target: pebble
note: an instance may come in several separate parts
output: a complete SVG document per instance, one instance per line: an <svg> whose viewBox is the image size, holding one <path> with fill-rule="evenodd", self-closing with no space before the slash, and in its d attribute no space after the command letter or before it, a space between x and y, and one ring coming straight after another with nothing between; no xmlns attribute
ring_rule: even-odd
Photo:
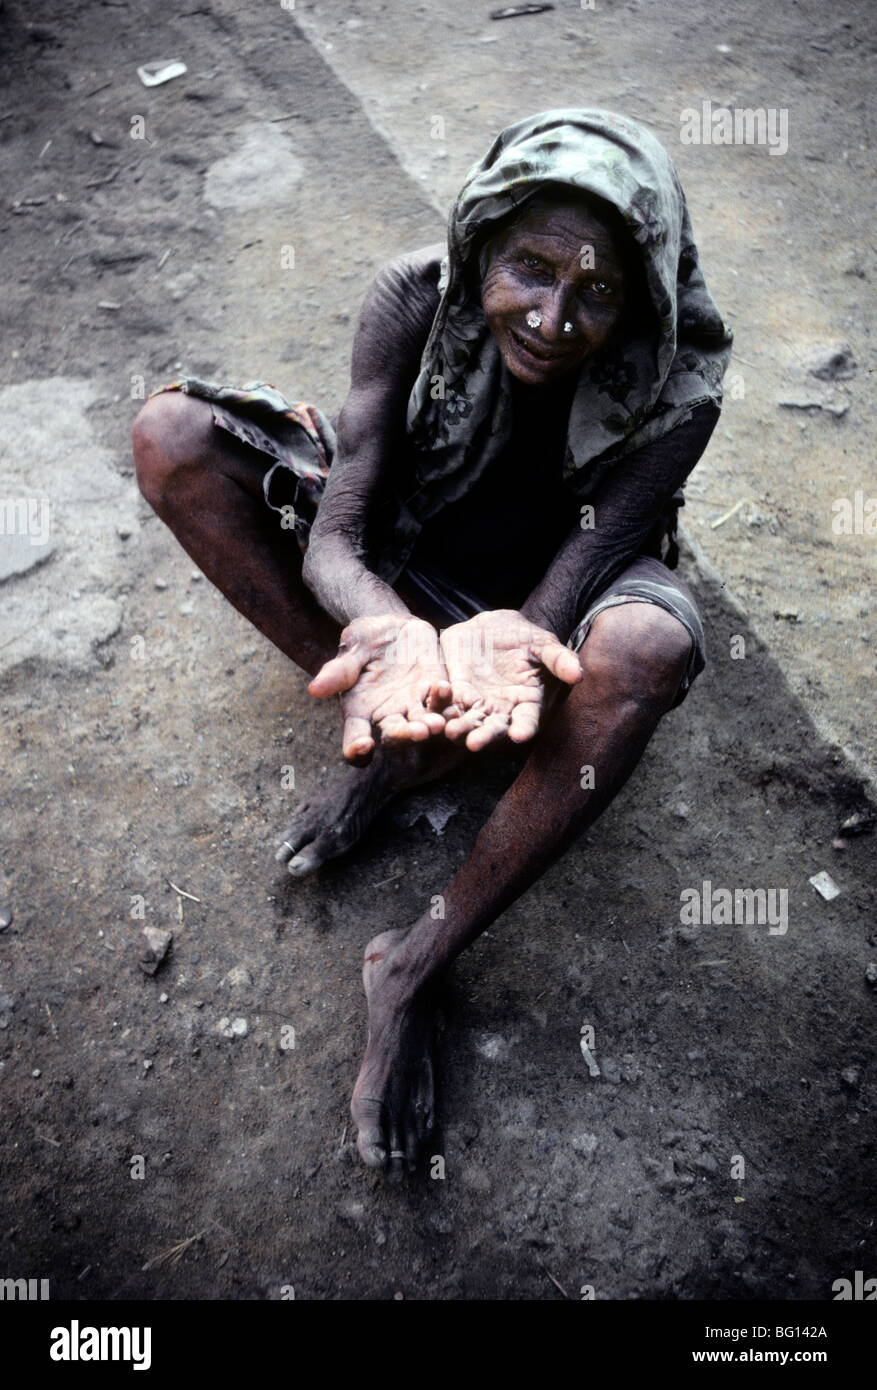
<svg viewBox="0 0 877 1390"><path fill-rule="evenodd" d="M163 591L167 589L168 587L167 581L161 578L156 578L154 582L154 587L156 590Z"/></svg>
<svg viewBox="0 0 877 1390"><path fill-rule="evenodd" d="M252 984L252 977L249 971L243 966L234 966L228 973L226 977L226 982L233 987L244 987Z"/></svg>
<svg viewBox="0 0 877 1390"><path fill-rule="evenodd" d="M159 1002L163 1003L167 1003L169 1000L169 995L163 992L159 997Z"/></svg>
<svg viewBox="0 0 877 1390"><path fill-rule="evenodd" d="M222 1036L229 1039L248 1036L248 1025L246 1019L242 1017L238 1017L231 1019L224 1017L219 1020L216 1031Z"/></svg>
<svg viewBox="0 0 877 1390"><path fill-rule="evenodd" d="M173 940L173 934L169 931L156 927L148 926L143 928L143 935L145 939L145 945L139 960L140 968L149 975L154 975L164 960Z"/></svg>
<svg viewBox="0 0 877 1390"><path fill-rule="evenodd" d="M861 1071L859 1067L852 1066L843 1070L841 1074L841 1083L844 1088L852 1091L858 1089L861 1076Z"/></svg>
<svg viewBox="0 0 877 1390"><path fill-rule="evenodd" d="M38 1069L33 1069L31 1074L33 1078L39 1078L41 1075L41 1070L37 1068Z"/></svg>
<svg viewBox="0 0 877 1390"><path fill-rule="evenodd" d="M142 1064L144 1070L149 1071L153 1066L153 1062L148 1059L144 1059Z"/></svg>
<svg viewBox="0 0 877 1390"><path fill-rule="evenodd" d="M11 925L13 918L13 913L11 908L5 907L0 910L0 932L4 931Z"/></svg>
<svg viewBox="0 0 877 1390"><path fill-rule="evenodd" d="M339 1216L344 1220L349 1221L355 1224L359 1224L363 1221L365 1214L365 1207L363 1203L353 1200L349 1200L341 1203L337 1209Z"/></svg>
<svg viewBox="0 0 877 1390"><path fill-rule="evenodd" d="M621 1072L616 1062L610 1059L604 1059L602 1063L602 1073L604 1078L609 1084L616 1085L620 1083L621 1079Z"/></svg>
<svg viewBox="0 0 877 1390"><path fill-rule="evenodd" d="M877 963L872 962L866 967L865 976L866 982L873 988L877 988Z"/></svg>
<svg viewBox="0 0 877 1390"><path fill-rule="evenodd" d="M808 881L826 901L831 901L840 894L841 890L826 871L821 871L810 877Z"/></svg>
<svg viewBox="0 0 877 1390"><path fill-rule="evenodd" d="M200 582L203 576L200 571L196 570L192 571L190 576L191 582Z"/></svg>
<svg viewBox="0 0 877 1390"><path fill-rule="evenodd" d="M805 360L805 364L810 375L824 381L845 380L855 376L857 369L857 364L850 346L842 341L827 345L821 345L813 350Z"/></svg>
<svg viewBox="0 0 877 1390"><path fill-rule="evenodd" d="M597 1136L589 1133L584 1133L575 1137L572 1142L572 1146L575 1152L591 1157L596 1150L598 1143Z"/></svg>
<svg viewBox="0 0 877 1390"><path fill-rule="evenodd" d="M125 525L119 525L117 528L117 534L121 540L128 540L132 534L132 527Z"/></svg>

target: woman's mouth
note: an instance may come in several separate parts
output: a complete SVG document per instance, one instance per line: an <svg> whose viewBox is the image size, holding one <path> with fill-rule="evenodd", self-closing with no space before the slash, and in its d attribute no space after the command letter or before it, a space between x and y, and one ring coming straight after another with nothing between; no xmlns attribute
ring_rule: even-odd
<svg viewBox="0 0 877 1390"><path fill-rule="evenodd" d="M510 328L509 335L516 353L523 362L528 365L537 365L543 367L568 359L570 355L570 346L565 346L559 350L553 350L532 344L515 330Z"/></svg>

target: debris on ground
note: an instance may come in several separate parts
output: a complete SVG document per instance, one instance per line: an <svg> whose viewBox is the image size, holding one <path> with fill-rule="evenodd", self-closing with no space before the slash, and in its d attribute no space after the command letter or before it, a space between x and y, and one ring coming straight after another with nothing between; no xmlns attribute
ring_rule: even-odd
<svg viewBox="0 0 877 1390"><path fill-rule="evenodd" d="M140 968L149 975L154 975L162 964L170 948L173 938L173 934L167 930L151 926L143 927L143 935L145 939L145 945L139 960Z"/></svg>
<svg viewBox="0 0 877 1390"><path fill-rule="evenodd" d="M849 401L838 396L830 394L817 394L804 390L782 396L777 398L777 404L785 408L807 410L818 409L839 418L846 414L849 408Z"/></svg>
<svg viewBox="0 0 877 1390"><path fill-rule="evenodd" d="M841 890L827 872L823 870L812 876L808 879L809 883L813 886L826 901L830 901L839 895Z"/></svg>
<svg viewBox="0 0 877 1390"><path fill-rule="evenodd" d="M247 1036L248 1032L248 1025L246 1019L242 1017L236 1017L232 1020L227 1017L222 1017L219 1021L216 1030L221 1036L230 1039Z"/></svg>
<svg viewBox="0 0 877 1390"><path fill-rule="evenodd" d="M857 363L849 345L843 342L837 342L830 345L821 345L814 348L807 358L805 364L810 375L824 381L847 380L854 376L857 370Z"/></svg>
<svg viewBox="0 0 877 1390"><path fill-rule="evenodd" d="M441 792L410 797L405 806L394 815L394 822L404 828L410 828L423 816L437 835L442 835L448 822L459 811L459 804L451 799L447 794Z"/></svg>
<svg viewBox="0 0 877 1390"><path fill-rule="evenodd" d="M498 10L492 11L490 15L491 21L537 14L553 10L555 5L549 3L533 4L511 6Z"/></svg>
<svg viewBox="0 0 877 1390"><path fill-rule="evenodd" d="M151 87L163 84L177 77L184 75L187 71L186 64L178 60L160 60L147 63L137 68L137 74L144 86Z"/></svg>
<svg viewBox="0 0 877 1390"><path fill-rule="evenodd" d="M595 1078L601 1075L600 1068L593 1054L590 1050L586 1042L584 1035L588 1027L586 1024L581 1030L583 1035L580 1040L580 1045L581 1051L591 1077Z"/></svg>
<svg viewBox="0 0 877 1390"><path fill-rule="evenodd" d="M877 824L877 812L870 808L866 810L856 812L845 818L839 827L838 835L845 838L851 838L857 836L871 833Z"/></svg>

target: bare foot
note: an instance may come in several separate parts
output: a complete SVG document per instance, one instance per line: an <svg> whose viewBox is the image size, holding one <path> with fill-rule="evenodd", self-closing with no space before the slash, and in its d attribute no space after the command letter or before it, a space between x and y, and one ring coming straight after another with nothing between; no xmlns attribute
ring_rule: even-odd
<svg viewBox="0 0 877 1390"><path fill-rule="evenodd" d="M320 795L299 805L284 831L275 858L288 865L288 872L297 878L314 872L326 862L343 854L355 844L384 805L398 793L443 775L460 760L463 752L442 741L377 751L368 767L347 767L339 779Z"/></svg>
<svg viewBox="0 0 877 1390"><path fill-rule="evenodd" d="M423 1146L434 1129L433 1019L431 1011L425 1001L405 999L392 971L392 954L407 933L403 930L390 930L374 938L366 948L362 975L368 1006L368 1038L366 1052L351 1100L351 1113L358 1130L357 1149L368 1167L388 1168L391 1174L400 1175L405 1165L413 1172Z"/></svg>

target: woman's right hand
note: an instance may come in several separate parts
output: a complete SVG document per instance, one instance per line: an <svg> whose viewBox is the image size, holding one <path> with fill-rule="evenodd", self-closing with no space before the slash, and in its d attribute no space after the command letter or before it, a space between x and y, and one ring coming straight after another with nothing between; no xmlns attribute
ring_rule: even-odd
<svg viewBox="0 0 877 1390"><path fill-rule="evenodd" d="M422 741L445 730L444 710L451 700L451 688L436 632L430 624L417 618L392 615L357 618L342 631L338 655L323 666L308 686L310 694L321 699L340 693L344 717L343 754L347 760L362 766L370 761L377 742L388 744Z"/></svg>

